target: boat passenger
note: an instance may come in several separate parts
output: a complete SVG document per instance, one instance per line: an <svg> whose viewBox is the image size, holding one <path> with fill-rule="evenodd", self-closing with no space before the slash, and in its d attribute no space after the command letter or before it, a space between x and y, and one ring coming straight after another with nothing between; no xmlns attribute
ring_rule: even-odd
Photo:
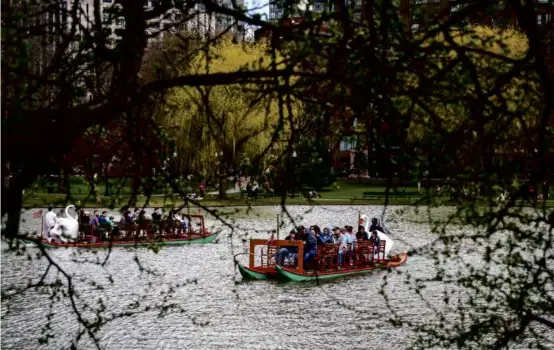
<svg viewBox="0 0 554 350"><path fill-rule="evenodd" d="M338 266L342 266L343 255L346 253L347 249L346 238L343 232L337 227L334 228L335 236L334 242L339 245L338 252Z"/></svg>
<svg viewBox="0 0 554 350"><path fill-rule="evenodd" d="M93 215L90 220L89 223L89 225L97 227L100 225L99 218L99 212L98 210L94 210Z"/></svg>
<svg viewBox="0 0 554 350"><path fill-rule="evenodd" d="M155 222L157 222L161 221L162 216L161 209L162 208L156 208L152 214L152 220Z"/></svg>
<svg viewBox="0 0 554 350"><path fill-rule="evenodd" d="M281 247L276 254L276 264L279 265L283 265L285 258L287 258L290 260L296 261L298 253L298 251L297 247L293 246L288 246L290 247ZM291 230L289 234L285 239L286 240L292 240L290 241L297 240L296 233L296 231L295 230Z"/></svg>
<svg viewBox="0 0 554 350"><path fill-rule="evenodd" d="M369 231L372 232L375 230L377 230L381 232L384 232L383 228L380 226L379 221L377 218L372 218L372 225L370 227Z"/></svg>
<svg viewBox="0 0 554 350"><path fill-rule="evenodd" d="M318 246L319 245L323 245L324 243L324 237L319 226L318 225L314 225L313 227L313 231L312 231L317 241Z"/></svg>
<svg viewBox="0 0 554 350"><path fill-rule="evenodd" d="M351 250L352 248L353 242L353 238L351 234L348 230L348 226L346 226L343 233L345 237L348 250Z"/></svg>
<svg viewBox="0 0 554 350"><path fill-rule="evenodd" d="M136 222L138 218L140 213L140 209L139 208L135 208L135 209L132 215L131 214L131 218L133 222Z"/></svg>
<svg viewBox="0 0 554 350"><path fill-rule="evenodd" d="M57 215L53 210L53 206L49 206L48 208L48 212L46 213L43 225L43 237L47 238L50 237L50 230L54 227L56 223Z"/></svg>
<svg viewBox="0 0 554 350"><path fill-rule="evenodd" d="M372 236L371 236L369 241L373 243L373 256L374 256L379 253L380 245L380 239L378 235L377 230L373 230L372 232Z"/></svg>
<svg viewBox="0 0 554 350"><path fill-rule="evenodd" d="M305 253L304 256L304 266L307 266L307 264L310 260L311 259L317 256L317 240L312 232L307 232L306 237L304 248Z"/></svg>
<svg viewBox="0 0 554 350"><path fill-rule="evenodd" d="M331 235L331 230L329 227L325 227L327 228L324 228L322 237L323 243L324 244L330 244L334 243L333 240L332 233Z"/></svg>
<svg viewBox="0 0 554 350"><path fill-rule="evenodd" d="M185 214L182 214L177 211L174 211L171 215L170 213L170 218L174 221L179 223L179 228L185 232L186 233L189 225L189 221L186 216Z"/></svg>
<svg viewBox="0 0 554 350"><path fill-rule="evenodd" d="M107 215L107 211L104 210L100 216L98 218L99 224L110 224L109 219Z"/></svg>
<svg viewBox="0 0 554 350"><path fill-rule="evenodd" d="M136 219L135 219L137 223L141 224L145 223L146 220L147 222L146 211L144 210L140 210L138 215Z"/></svg>
<svg viewBox="0 0 554 350"><path fill-rule="evenodd" d="M356 234L357 241L365 241L369 240L369 238L368 234L365 230L365 227L362 225L361 224L358 228L358 232Z"/></svg>
<svg viewBox="0 0 554 350"><path fill-rule="evenodd" d="M304 226L300 225L297 229L297 233L296 235L298 240L306 240L306 230Z"/></svg>
<svg viewBox="0 0 554 350"><path fill-rule="evenodd" d="M349 236L351 237L352 241L352 250L353 250L357 242L357 238L353 232L353 227L351 226L346 226L346 229Z"/></svg>
<svg viewBox="0 0 554 350"><path fill-rule="evenodd" d="M78 220L80 224L84 224L88 223L89 219L87 213L84 209L80 209L82 210L79 210L79 215Z"/></svg>
<svg viewBox="0 0 554 350"><path fill-rule="evenodd" d="M181 216L180 222L180 226L182 230L186 233L188 228L189 228L190 224L190 222L186 214L183 213Z"/></svg>
<svg viewBox="0 0 554 350"><path fill-rule="evenodd" d="M129 210L126 210L124 213L125 224L126 223L134 223L133 219Z"/></svg>

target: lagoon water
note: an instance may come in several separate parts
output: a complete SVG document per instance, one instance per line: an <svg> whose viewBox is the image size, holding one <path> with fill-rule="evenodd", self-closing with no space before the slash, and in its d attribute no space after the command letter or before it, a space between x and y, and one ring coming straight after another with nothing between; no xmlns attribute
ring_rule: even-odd
<svg viewBox="0 0 554 350"><path fill-rule="evenodd" d="M108 318L126 311L141 311L136 314L114 319L101 328L97 335L103 349L338 349L407 348L416 335L407 328L396 328L387 322L388 311L383 297L379 293L384 277L388 276L386 289L391 307L405 319L415 321L433 316L426 302L439 305L443 297L442 289L438 287L424 292L425 301L405 286L405 274L420 277L432 274L433 260L423 255L410 257L405 265L389 274L383 271L321 283L281 283L269 281L243 282L233 263L233 255L247 252L249 237L266 238L268 230L275 227L279 207L257 207L248 212L243 209L226 208L227 220L233 220L234 231L210 215L205 218L208 228L221 231L217 244L165 247L156 253L147 249L115 249L108 254L107 250L56 249L48 252L72 276L78 296L77 307L82 310L85 304L98 308L100 299L105 308L103 315ZM68 349L81 329L67 297L51 303L50 291L33 289L2 303L1 349ZM425 212L416 213L413 208L389 207L386 213L386 226L396 243L393 252L412 250L429 244L434 238ZM382 207L319 206L314 208L303 206L289 206L290 213L303 225L356 225L358 210L370 217L382 215ZM8 292L11 287L24 286L29 280L38 281L47 267L46 258L35 259L2 252L2 292ZM21 231L34 230L40 226L40 219L32 219L32 211L26 211ZM52 317L49 332L52 336L45 345L38 341L51 313ZM89 338L84 335L75 348L82 349L95 348ZM159 305L174 303L180 310L169 309L167 314L160 315ZM441 208L434 211L434 217L445 216L451 209ZM51 271L46 280L52 281L59 277L66 284L64 277ZM93 314L86 310L83 317L91 318ZM27 253L37 253L36 248L29 247ZM466 253L470 256L474 247L467 247ZM247 257L243 255L238 258L245 263Z"/></svg>

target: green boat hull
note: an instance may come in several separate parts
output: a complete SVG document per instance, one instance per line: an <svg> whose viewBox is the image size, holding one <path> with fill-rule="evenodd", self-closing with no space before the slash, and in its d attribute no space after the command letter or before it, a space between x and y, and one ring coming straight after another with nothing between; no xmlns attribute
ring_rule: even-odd
<svg viewBox="0 0 554 350"><path fill-rule="evenodd" d="M376 270L395 267L402 265L407 260L407 254L403 252L401 260L386 264L376 265L371 267L352 270L340 270L331 272L317 273L303 273L297 272L277 266L276 265L277 274L278 274L277 278L284 281L292 281L297 282L312 281L333 279L347 276L358 275L368 273Z"/></svg>
<svg viewBox="0 0 554 350"><path fill-rule="evenodd" d="M154 245L176 246L180 246L194 244L203 244L212 243L217 237L217 233L212 234L204 237L193 239L173 239L157 241L159 240L143 241L121 241L111 242L89 243L72 243L54 244L43 241L41 243L46 248L66 248L70 247L79 248L105 248L128 247L132 248L137 247L146 247Z"/></svg>
<svg viewBox="0 0 554 350"><path fill-rule="evenodd" d="M244 280L265 280L269 279L269 277L267 273L258 272L248 268L239 263L237 263L239 271Z"/></svg>

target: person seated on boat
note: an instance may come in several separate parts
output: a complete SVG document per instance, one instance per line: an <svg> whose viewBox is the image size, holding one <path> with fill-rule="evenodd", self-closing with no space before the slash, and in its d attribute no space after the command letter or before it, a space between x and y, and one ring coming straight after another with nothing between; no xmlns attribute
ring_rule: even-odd
<svg viewBox="0 0 554 350"><path fill-rule="evenodd" d="M110 224L111 226L111 223L107 215L107 211L105 209L98 218L99 223L100 225L105 224Z"/></svg>
<svg viewBox="0 0 554 350"><path fill-rule="evenodd" d="M151 216L153 221L156 222L160 222L162 218L161 208L156 208L152 214Z"/></svg>
<svg viewBox="0 0 554 350"><path fill-rule="evenodd" d="M134 222L132 218L131 214L129 210L125 210L123 213L123 222L127 224L133 224Z"/></svg>
<svg viewBox="0 0 554 350"><path fill-rule="evenodd" d="M358 228L358 232L356 233L356 237L358 242L364 241L368 241L369 239L368 233L365 231L365 227L362 225L361 224Z"/></svg>
<svg viewBox="0 0 554 350"><path fill-rule="evenodd" d="M353 256L352 255L355 249L355 245L356 241L355 242L355 237L352 231L352 227L347 225L344 229L344 235L346 242L346 246L347 248L345 253L349 256Z"/></svg>
<svg viewBox="0 0 554 350"><path fill-rule="evenodd" d="M139 208L135 208L135 209L132 215L131 216L132 222L136 222L138 218L140 213L140 209Z"/></svg>
<svg viewBox="0 0 554 350"><path fill-rule="evenodd" d="M343 255L346 253L347 249L346 238L344 234L341 230L340 228L336 227L334 229L335 234L334 239L334 243L339 245L338 250L338 266L342 266Z"/></svg>
<svg viewBox="0 0 554 350"><path fill-rule="evenodd" d="M84 209L80 209L82 210L79 210L78 220L80 224L87 224L90 219L87 214L87 213Z"/></svg>
<svg viewBox="0 0 554 350"><path fill-rule="evenodd" d="M97 227L100 225L99 218L99 212L98 210L94 210L93 215L89 221L89 225L92 226Z"/></svg>
<svg viewBox="0 0 554 350"><path fill-rule="evenodd" d="M380 238L378 235L377 230L373 230L372 233L372 234L369 240L373 245L373 256L377 255L379 253L380 245Z"/></svg>
<svg viewBox="0 0 554 350"><path fill-rule="evenodd" d="M180 213L176 210L169 213L171 214L168 216L168 220L169 220L173 221L179 224L178 225L179 230L183 230L186 234L188 226L188 220L185 221L183 218L184 218L184 214Z"/></svg>
<svg viewBox="0 0 554 350"><path fill-rule="evenodd" d="M350 250L352 249L353 242L353 238L350 231L349 230L349 226L346 226L342 231L346 240L346 243L349 251Z"/></svg>
<svg viewBox="0 0 554 350"><path fill-rule="evenodd" d="M287 258L290 260L288 261L293 260L295 264L297 258L298 252L298 250L296 246L290 246L288 247L282 247L277 251L276 256L276 264L282 266L284 263L285 258ZM290 241L297 240L297 239L295 230L291 230L289 234L285 239L286 240L292 240Z"/></svg>
<svg viewBox="0 0 554 350"><path fill-rule="evenodd" d="M350 236L351 240L351 250L355 250L354 249L357 243L357 238L355 234L353 232L353 227L351 226L346 226L347 236Z"/></svg>
<svg viewBox="0 0 554 350"><path fill-rule="evenodd" d="M99 224L99 228L103 228L107 232L111 234L115 232L116 232L115 227L117 226L113 220L113 216L109 217L106 210L104 210L100 216L98 218Z"/></svg>
<svg viewBox="0 0 554 350"><path fill-rule="evenodd" d="M43 237L46 238L50 237L50 233L51 229L55 226L57 217L57 215L53 210L53 206L49 206L43 222Z"/></svg>
<svg viewBox="0 0 554 350"><path fill-rule="evenodd" d="M125 219L125 212L123 211L121 211L120 214L119 224L125 224L126 220Z"/></svg>
<svg viewBox="0 0 554 350"><path fill-rule="evenodd" d="M324 244L324 238L323 233L318 225L314 225L313 228L313 232L319 246Z"/></svg>
<svg viewBox="0 0 554 350"><path fill-rule="evenodd" d="M323 244L333 244L333 238L331 233L331 229L329 227L325 227L323 231L322 238Z"/></svg>
<svg viewBox="0 0 554 350"><path fill-rule="evenodd" d="M180 227L183 232L186 235L188 233L188 229L190 226L190 221L187 215L183 213L183 215L182 213L179 220L180 224Z"/></svg>
<svg viewBox="0 0 554 350"><path fill-rule="evenodd" d="M305 236L304 241L306 240L308 232L309 233L315 234L314 233L314 226L309 226L306 230L306 238ZM317 237L316 238L317 240Z"/></svg>
<svg viewBox="0 0 554 350"><path fill-rule="evenodd" d="M304 248L304 266L307 266L308 262L313 258L317 257L317 240L315 236L312 232L307 232L306 235L305 243Z"/></svg>
<svg viewBox="0 0 554 350"><path fill-rule="evenodd" d="M300 225L299 227L298 225L296 236L298 241L299 240L304 240L305 242L306 236L306 230L304 226Z"/></svg>
<svg viewBox="0 0 554 350"><path fill-rule="evenodd" d="M372 218L372 225L370 227L369 231L372 232L375 230L377 230L381 232L384 232L383 228L380 226L379 221L377 218Z"/></svg>
<svg viewBox="0 0 554 350"><path fill-rule="evenodd" d="M146 212L143 208L142 210L140 210L138 215L135 220L137 224L144 224L147 220L148 222L147 214L146 216Z"/></svg>

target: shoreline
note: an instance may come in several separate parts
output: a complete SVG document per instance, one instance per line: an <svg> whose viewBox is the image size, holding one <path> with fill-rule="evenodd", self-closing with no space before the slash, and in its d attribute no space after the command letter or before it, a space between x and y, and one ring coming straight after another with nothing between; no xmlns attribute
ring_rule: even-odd
<svg viewBox="0 0 554 350"><path fill-rule="evenodd" d="M53 194L48 195L28 196L23 199L23 209L28 209L44 207L51 205L55 207L64 207L71 204L84 208L117 208L127 205L130 197L125 196L117 197L100 197L100 203L88 196L73 196L68 199L67 195ZM349 198L322 198L318 199L294 198L286 197L286 205L325 205L344 206L348 205L352 206L356 205L381 206L385 204L385 199L354 200ZM201 205L208 207L223 207L230 206L237 207L260 206L272 206L281 205L281 197L276 197L272 198L262 198L249 200L245 199L233 198L224 200L212 199L204 199L196 201ZM172 207L185 205L184 200L178 200L169 196L152 196L146 204L146 196L137 196L137 202L131 206L141 207L160 207ZM389 198L387 205L396 206L426 206L430 204L436 206L455 206L461 203L446 199L429 201L421 198L417 199L395 199ZM548 200L545 202L538 202L535 207L529 201L517 201L515 206L520 206L532 208L536 207L540 209L543 205L548 208L554 207L554 200ZM483 198L477 206L489 206ZM191 206L196 206L196 204L189 202Z"/></svg>

